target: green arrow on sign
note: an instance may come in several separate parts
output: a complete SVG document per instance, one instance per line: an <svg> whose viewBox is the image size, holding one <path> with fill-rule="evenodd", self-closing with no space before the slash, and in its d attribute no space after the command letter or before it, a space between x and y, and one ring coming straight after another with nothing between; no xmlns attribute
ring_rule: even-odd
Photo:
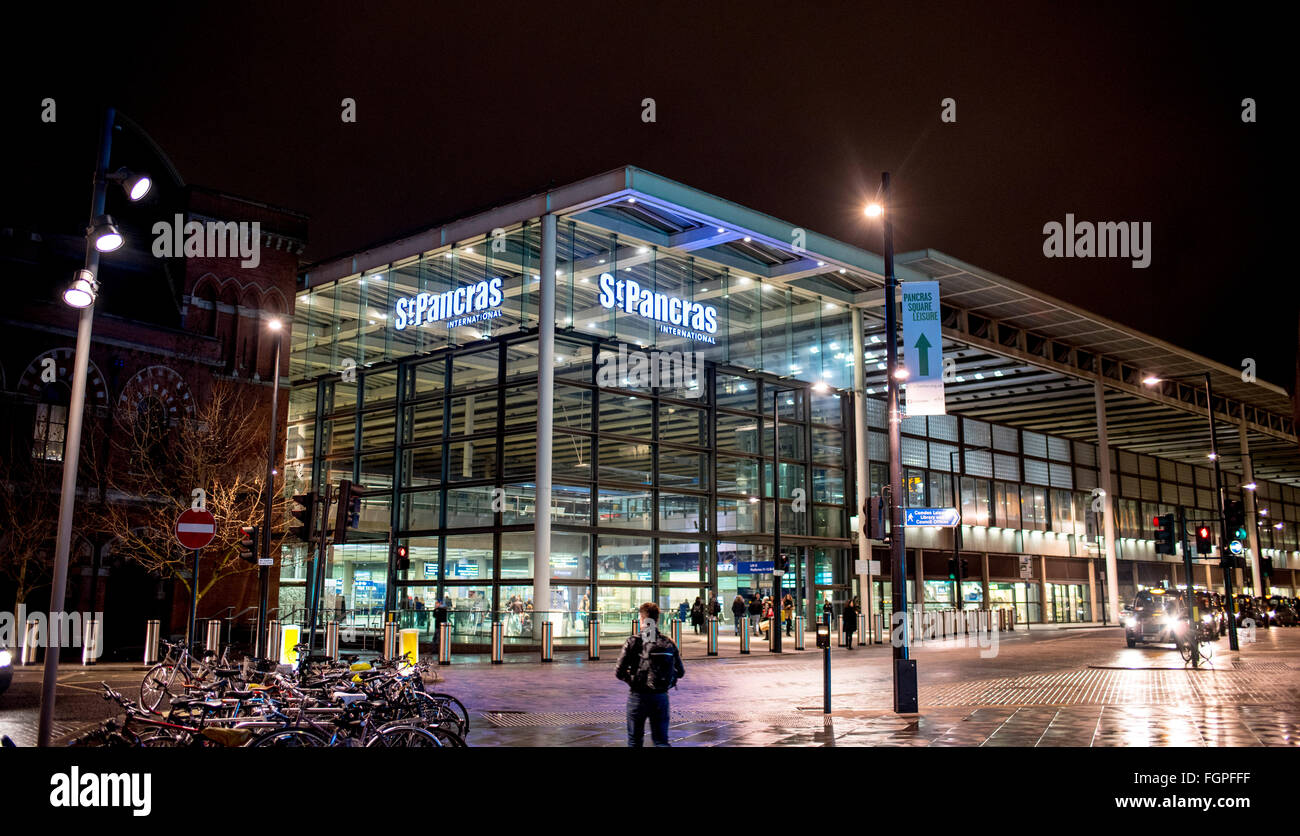
<svg viewBox="0 0 1300 836"><path fill-rule="evenodd" d="M931 346L923 332L916 342L915 347L918 351L919 355L919 377L927 377L929 373L928 368L928 350Z"/></svg>

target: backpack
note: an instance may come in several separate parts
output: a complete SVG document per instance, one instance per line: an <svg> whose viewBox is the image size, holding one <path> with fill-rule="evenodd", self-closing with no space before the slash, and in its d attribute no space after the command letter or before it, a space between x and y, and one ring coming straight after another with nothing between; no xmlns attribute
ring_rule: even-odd
<svg viewBox="0 0 1300 836"><path fill-rule="evenodd" d="M671 641L661 634L657 634L652 644L647 658L642 658L642 639L638 636L633 639L633 646L629 648L629 654L635 653L637 660L637 666L630 683L635 690L665 693L677 683L676 666L678 651Z"/></svg>

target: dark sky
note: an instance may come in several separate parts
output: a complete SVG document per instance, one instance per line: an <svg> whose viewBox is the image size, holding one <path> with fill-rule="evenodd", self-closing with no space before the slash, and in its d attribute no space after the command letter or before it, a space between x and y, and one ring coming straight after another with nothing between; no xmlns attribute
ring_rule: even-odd
<svg viewBox="0 0 1300 836"><path fill-rule="evenodd" d="M187 180L303 211L312 217L309 259L320 259L538 189L632 163L813 230L881 251L879 236L859 214L884 169L894 173L896 249L931 247L1235 366L1253 356L1261 377L1291 388L1295 378L1298 298L1289 258L1291 212L1279 212L1295 149L1281 140L1288 98L1276 96L1291 51L1278 20L1242 7L1152 3L854 3L632 4L564 2L502 6L486 3L189 4L137 8L92 30L79 10L57 9L9 32L3 57L10 138L18 136L23 159L3 196L4 217L65 217L70 232L82 225L94 142L94 110L110 99L154 136ZM1123 259L1046 259L1042 226L1067 214L1091 221L1150 221L1153 263L1142 271ZM60 103L57 125L39 124L39 101L49 95ZM1248 95L1258 100L1259 123L1242 124L1239 101ZM357 99L358 123L340 122L340 99ZM957 123L940 123L940 100L957 99ZM641 122L641 99L656 99L657 123ZM42 198L25 198L40 177Z"/></svg>

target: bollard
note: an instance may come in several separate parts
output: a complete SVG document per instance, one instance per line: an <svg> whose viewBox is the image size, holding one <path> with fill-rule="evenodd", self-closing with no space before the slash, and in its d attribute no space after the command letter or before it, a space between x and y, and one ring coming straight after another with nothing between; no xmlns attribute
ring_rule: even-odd
<svg viewBox="0 0 1300 836"><path fill-rule="evenodd" d="M215 618L207 620L205 640L205 649L219 656L220 652L221 636L221 620Z"/></svg>
<svg viewBox="0 0 1300 836"><path fill-rule="evenodd" d="M41 639L39 626L40 620L30 617L26 622L21 657L23 665L36 664L36 651Z"/></svg>
<svg viewBox="0 0 1300 836"><path fill-rule="evenodd" d="M419 630L415 628L408 628L399 630L397 656L406 658L408 664L413 665L419 663Z"/></svg>
<svg viewBox="0 0 1300 836"><path fill-rule="evenodd" d="M95 618L86 618L83 635L83 654L82 663L84 667L94 665L98 656L99 630L99 620Z"/></svg>
<svg viewBox="0 0 1300 836"><path fill-rule="evenodd" d="M390 620L385 621L384 629L382 657L385 659L392 659L398 654L398 623L394 620Z"/></svg>
<svg viewBox="0 0 1300 836"><path fill-rule="evenodd" d="M504 624L499 621L493 621L491 627L491 660L492 664L503 664L503 632Z"/></svg>
<svg viewBox="0 0 1300 836"><path fill-rule="evenodd" d="M874 616L875 623L874 628L874 638L877 644L885 644L883 625L884 625L884 613L876 613Z"/></svg>
<svg viewBox="0 0 1300 836"><path fill-rule="evenodd" d="M859 613L858 618L858 636L860 645L870 643L870 636L867 630L868 619L866 613Z"/></svg>
<svg viewBox="0 0 1300 836"><path fill-rule="evenodd" d="M553 662L553 623L548 619L541 622L542 633L541 662Z"/></svg>
<svg viewBox="0 0 1300 836"><path fill-rule="evenodd" d="M639 616L634 612L631 622L630 629L630 635L635 636L639 634Z"/></svg>
<svg viewBox="0 0 1300 836"><path fill-rule="evenodd" d="M739 652L743 655L748 655L750 652L750 616L746 615L743 619L742 625L743 629L740 636L740 647Z"/></svg>
<svg viewBox="0 0 1300 836"><path fill-rule="evenodd" d="M806 618L802 615L795 615L795 650L805 650L805 636Z"/></svg>
<svg viewBox="0 0 1300 836"><path fill-rule="evenodd" d="M160 635L160 620L152 619L146 621L146 636L144 648L143 663L146 666L152 666L158 663L158 655Z"/></svg>
<svg viewBox="0 0 1300 836"><path fill-rule="evenodd" d="M847 636L845 630L845 621L842 614L837 617L839 647L847 647Z"/></svg>
<svg viewBox="0 0 1300 836"><path fill-rule="evenodd" d="M678 619L674 618L670 620L670 637L674 644L680 648L682 641L682 622Z"/></svg>
<svg viewBox="0 0 1300 836"><path fill-rule="evenodd" d="M717 617L712 615L708 617L707 625L708 629L707 636L707 656L718 656L718 636L719 622Z"/></svg>
<svg viewBox="0 0 1300 836"><path fill-rule="evenodd" d="M588 644L589 660L599 660L599 615L593 612L589 614L587 623L588 629Z"/></svg>
<svg viewBox="0 0 1300 836"><path fill-rule="evenodd" d="M330 621L325 625L324 646L324 652L326 657L331 660L337 660L339 655L339 630L337 621Z"/></svg>
<svg viewBox="0 0 1300 836"><path fill-rule="evenodd" d="M271 619L267 621L265 649L266 658L274 661L278 663L280 656L281 634L281 623L279 620Z"/></svg>
<svg viewBox="0 0 1300 836"><path fill-rule="evenodd" d="M438 661L439 665L449 665L451 662L451 626L450 622L442 622L438 628Z"/></svg>

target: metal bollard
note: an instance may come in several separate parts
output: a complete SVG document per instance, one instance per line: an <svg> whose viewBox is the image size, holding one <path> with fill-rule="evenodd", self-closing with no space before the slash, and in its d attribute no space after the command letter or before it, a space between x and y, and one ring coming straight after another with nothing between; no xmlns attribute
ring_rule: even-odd
<svg viewBox="0 0 1300 836"><path fill-rule="evenodd" d="M682 622L678 619L674 618L670 620L670 639L680 648L682 641Z"/></svg>
<svg viewBox="0 0 1300 836"><path fill-rule="evenodd" d="M805 639L806 617L802 615L795 615L795 650L805 650Z"/></svg>
<svg viewBox="0 0 1300 836"><path fill-rule="evenodd" d="M21 656L23 666L36 663L36 651L42 638L39 627L40 621L34 618L29 618L26 623Z"/></svg>
<svg viewBox="0 0 1300 836"><path fill-rule="evenodd" d="M876 613L874 616L875 623L874 628L874 638L877 644L882 644L885 642L884 635L884 613Z"/></svg>
<svg viewBox="0 0 1300 836"><path fill-rule="evenodd" d="M491 627L491 660L492 664L503 664L503 631L504 626L503 622L497 621L493 621Z"/></svg>
<svg viewBox="0 0 1300 836"><path fill-rule="evenodd" d="M868 618L865 613L858 614L858 635L860 644L870 644L870 636L867 629Z"/></svg>
<svg viewBox="0 0 1300 836"><path fill-rule="evenodd" d="M339 630L337 621L330 621L325 625L324 642L324 652L326 657L331 660L337 660L339 655Z"/></svg>
<svg viewBox="0 0 1300 836"><path fill-rule="evenodd" d="M746 615L742 623L743 629L740 636L740 645L739 652L743 655L748 655L750 652L750 616Z"/></svg>
<svg viewBox="0 0 1300 836"><path fill-rule="evenodd" d="M542 637L541 662L553 662L553 633L554 625L549 619L542 621Z"/></svg>
<svg viewBox="0 0 1300 836"><path fill-rule="evenodd" d="M587 622L588 632L588 646L589 660L599 660L599 616L595 613L589 613Z"/></svg>
<svg viewBox="0 0 1300 836"><path fill-rule="evenodd" d="M383 648L382 657L386 659L392 659L398 654L398 648L399 626L398 621L389 619L384 625Z"/></svg>
<svg viewBox="0 0 1300 836"><path fill-rule="evenodd" d="M160 620L152 619L146 621L146 635L143 658L143 664L146 666L152 666L158 663L158 657L160 634Z"/></svg>
<svg viewBox="0 0 1300 836"><path fill-rule="evenodd" d="M836 616L838 628L838 647L847 647L847 638L845 630L845 621L843 615Z"/></svg>
<svg viewBox="0 0 1300 836"><path fill-rule="evenodd" d="M450 622L444 622L439 625L438 632L438 661L439 665L449 665L451 662L451 626Z"/></svg>
<svg viewBox="0 0 1300 836"><path fill-rule="evenodd" d="M83 654L82 663L84 667L94 665L98 656L99 631L99 620L94 618L87 618L84 623L83 640Z"/></svg>
<svg viewBox="0 0 1300 836"><path fill-rule="evenodd" d="M265 652L267 658L278 663L280 659L281 651L281 628L282 624L279 620L271 619L267 621L266 632Z"/></svg>
<svg viewBox="0 0 1300 836"><path fill-rule="evenodd" d="M719 622L717 616L709 616L707 623L708 630L707 635L707 656L718 656L718 636Z"/></svg>
<svg viewBox="0 0 1300 836"><path fill-rule="evenodd" d="M221 620L215 618L207 620L205 640L205 649L215 654L220 655L221 633Z"/></svg>
<svg viewBox="0 0 1300 836"><path fill-rule="evenodd" d="M635 612L631 621L630 630L630 635L635 636L639 634L639 617Z"/></svg>

